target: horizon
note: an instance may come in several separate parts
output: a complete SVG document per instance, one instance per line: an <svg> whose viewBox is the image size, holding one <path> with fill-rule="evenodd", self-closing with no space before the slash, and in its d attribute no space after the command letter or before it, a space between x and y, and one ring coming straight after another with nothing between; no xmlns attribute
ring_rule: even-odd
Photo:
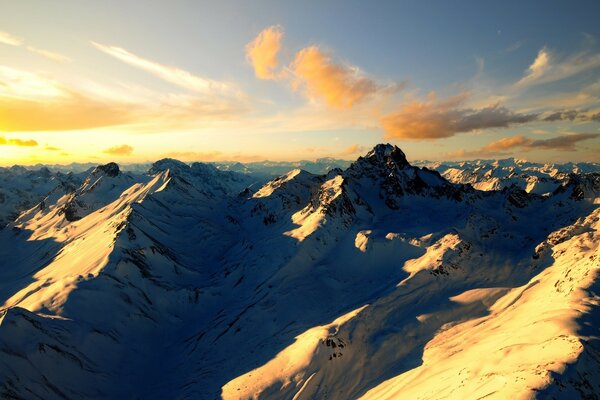
<svg viewBox="0 0 600 400"><path fill-rule="evenodd" d="M425 4L385 2L376 7L358 2L330 2L325 5L262 1L251 5L240 1L217 4L183 3L139 5L132 2L60 2L27 1L3 3L0 29L0 165L64 164L94 162L143 163L167 157L189 162L244 162L334 159L353 160L380 142L394 143L414 160L446 161L517 158L541 163L596 162L600 149L600 29L594 16L600 12L600 3L588 1L577 7L566 1L522 4L516 1L500 4L466 2L456 6L439 1Z"/></svg>
<svg viewBox="0 0 600 400"><path fill-rule="evenodd" d="M371 149L367 149L362 153L353 158L338 158L326 156L312 159L308 158L293 160L281 160L263 159L248 161L240 161L231 159L215 160L202 160L198 159L184 160L172 157L164 157L156 160L126 161L115 159L109 160L105 162L83 161L77 161L61 163L43 163L39 162L30 164L3 164L0 160L0 168L23 167L67 167L75 165L86 165L99 166L114 163L121 167L124 166L151 165L161 160L172 159L189 165L194 163L217 164L239 163L243 165L267 163L286 164L292 164L305 162L310 163L316 163L323 160L340 161L352 163L365 156ZM600 164L595 161L576 161L568 160L560 162L551 163L537 162L526 158L514 157L491 158L451 159L445 160L423 159L412 159L406 154L409 163L462 163L509 161L556 165L573 164ZM383 142L375 145L391 145Z"/></svg>

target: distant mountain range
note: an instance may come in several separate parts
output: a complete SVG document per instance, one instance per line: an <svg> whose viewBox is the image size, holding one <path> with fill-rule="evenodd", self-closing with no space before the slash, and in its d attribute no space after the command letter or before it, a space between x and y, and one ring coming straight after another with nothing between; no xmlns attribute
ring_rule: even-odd
<svg viewBox="0 0 600 400"><path fill-rule="evenodd" d="M45 167L30 169L20 167L0 168L0 248L0 397L20 399L111 398L275 399L560 398L593 398L600 393L600 164L543 165L514 159L449 163L416 162L411 165L399 147L381 144L351 163L330 159L296 163L184 163L170 158L126 171L113 163L67 172Z"/></svg>

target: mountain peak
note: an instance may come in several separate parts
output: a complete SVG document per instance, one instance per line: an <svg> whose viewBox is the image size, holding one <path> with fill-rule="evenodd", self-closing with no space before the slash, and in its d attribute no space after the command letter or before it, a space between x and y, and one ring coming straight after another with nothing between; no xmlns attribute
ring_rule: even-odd
<svg viewBox="0 0 600 400"><path fill-rule="evenodd" d="M173 173L189 172L190 166L183 162L175 159L169 158L164 158L153 163L149 171L150 174L154 174L168 170L169 170Z"/></svg>
<svg viewBox="0 0 600 400"><path fill-rule="evenodd" d="M388 162L389 161L393 161L396 165L401 166L405 166L409 164L404 153L398 146L387 143L388 144L377 144L372 150L368 152L365 158L373 160Z"/></svg>
<svg viewBox="0 0 600 400"><path fill-rule="evenodd" d="M92 172L92 174L102 173L107 176L111 177L115 177L119 175L120 171L118 164L117 164L113 162L109 162L109 163L102 165L98 165Z"/></svg>

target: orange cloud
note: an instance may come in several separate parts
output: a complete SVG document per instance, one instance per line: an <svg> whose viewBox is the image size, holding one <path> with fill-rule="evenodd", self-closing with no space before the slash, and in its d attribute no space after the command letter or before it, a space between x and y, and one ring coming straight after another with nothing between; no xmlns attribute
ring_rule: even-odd
<svg viewBox="0 0 600 400"><path fill-rule="evenodd" d="M104 153L113 155L124 156L128 156L132 154L134 150L134 148L133 147L126 144L122 144L124 145L114 146L109 148L105 150L104 149Z"/></svg>
<svg viewBox="0 0 600 400"><path fill-rule="evenodd" d="M537 120L537 114L526 114L516 113L498 104L479 109L461 108L468 95L464 94L452 97L444 101L436 101L434 92L424 101L412 101L405 104L396 112L386 116L382 120L386 139L399 139L430 140L454 136L455 134L490 128L505 128L515 124L521 124Z"/></svg>
<svg viewBox="0 0 600 400"><path fill-rule="evenodd" d="M578 133L576 134L571 134L558 136L546 139L541 139L535 140L519 135L503 138L497 141L490 143L482 148L482 151L488 153L505 151L516 148L524 148L529 150L540 149L554 149L566 151L571 151L575 150L575 145L581 141L593 139L600 136L598 133Z"/></svg>
<svg viewBox="0 0 600 400"><path fill-rule="evenodd" d="M38 142L34 140L8 139L2 136L0 136L0 145L10 145L26 147L30 147L37 146Z"/></svg>
<svg viewBox="0 0 600 400"><path fill-rule="evenodd" d="M136 129L140 131L153 131L171 128L194 127L200 123L225 122L246 111L246 105L243 101L226 96L204 96L196 94L162 94L148 91L141 97L101 87L100 95L84 93L33 73L6 67L0 65L0 131L14 132L35 131L60 131L128 125L128 129Z"/></svg>
<svg viewBox="0 0 600 400"><path fill-rule="evenodd" d="M293 84L294 89L303 88L310 99L322 99L330 106L336 108L350 108L355 104L374 94L380 89L374 81L362 75L358 68L334 63L329 55L323 52L317 46L311 46L298 51L290 69L296 74Z"/></svg>
<svg viewBox="0 0 600 400"><path fill-rule="evenodd" d="M126 105L97 100L68 88L56 82L32 73L0 66L0 131L54 131L92 128L122 124L130 121L131 117Z"/></svg>
<svg viewBox="0 0 600 400"><path fill-rule="evenodd" d="M502 138L496 141L492 142L477 150L467 151L463 149L447 154L448 157L453 158L497 156L507 155L512 150L528 151L539 150L551 150L572 151L576 151L576 144L580 142L594 139L600 137L600 133L579 133L577 134L572 134L557 136L546 139L540 139L536 140L520 135Z"/></svg>
<svg viewBox="0 0 600 400"><path fill-rule="evenodd" d="M21 131L56 131L82 129L86 129L124 124L131 121L131 114L125 106L105 103L74 93L68 93L65 98L39 100L6 98L0 97L0 131L16 132Z"/></svg>
<svg viewBox="0 0 600 400"><path fill-rule="evenodd" d="M367 149L366 147L358 144L352 144L339 153L340 156L349 156L365 152Z"/></svg>
<svg viewBox="0 0 600 400"><path fill-rule="evenodd" d="M280 26L272 26L261 31L257 37L246 46L246 55L248 60L254 68L255 74L259 79L276 79L278 76L275 71L279 65L278 55L281 49L281 44L283 32Z"/></svg>
<svg viewBox="0 0 600 400"><path fill-rule="evenodd" d="M483 147L481 151L490 153L494 152L505 151L512 148L530 145L534 141L521 135L516 135L518 136L506 137L501 139L497 141L492 142Z"/></svg>

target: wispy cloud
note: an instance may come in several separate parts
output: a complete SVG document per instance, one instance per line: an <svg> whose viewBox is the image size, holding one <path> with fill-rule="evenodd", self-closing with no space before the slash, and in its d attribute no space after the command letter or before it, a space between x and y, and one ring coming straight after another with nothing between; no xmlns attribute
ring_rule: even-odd
<svg viewBox="0 0 600 400"><path fill-rule="evenodd" d="M386 139L400 139L427 140L451 137L459 133L464 133L482 129L497 128L506 128L513 125L528 123L537 119L537 114L527 114L515 112L497 104L478 109L463 107L468 94L458 95L442 101L437 101L435 93L431 93L425 101L413 100L402 105L399 110L384 117L382 121Z"/></svg>
<svg viewBox="0 0 600 400"><path fill-rule="evenodd" d="M522 88L562 80L596 68L600 67L600 54L587 52L581 52L562 59L558 59L544 46L538 53L532 64L528 68L523 77L515 84L515 88Z"/></svg>
<svg viewBox="0 0 600 400"><path fill-rule="evenodd" d="M203 94L234 93L235 89L230 84L212 80L199 76L185 70L172 66L164 65L154 61L149 60L134 54L120 47L114 46L110 46L91 41L92 45L97 49L127 64L145 71L159 78L185 89Z"/></svg>
<svg viewBox="0 0 600 400"><path fill-rule="evenodd" d="M111 88L105 87L90 93L68 86L31 72L0 66L0 131L60 131L119 126L142 132L154 132L172 128L187 128L218 123L226 123L245 112L244 103L226 97L212 96L198 96L194 94L165 94L149 91L140 96L122 96L120 91L113 92Z"/></svg>
<svg viewBox="0 0 600 400"><path fill-rule="evenodd" d="M107 149L103 151L104 153L112 155L123 156L128 156L132 154L134 150L132 146L125 144L122 145L114 146Z"/></svg>
<svg viewBox="0 0 600 400"><path fill-rule="evenodd" d="M0 43L5 45L14 46L20 46L24 44L24 42L22 39L5 32L0 32Z"/></svg>
<svg viewBox="0 0 600 400"><path fill-rule="evenodd" d="M276 79L278 75L276 71L279 65L278 55L281 49L281 43L283 35L283 31L281 27L277 26L270 26L259 33L255 39L246 46L246 55L248 60L254 68L255 74L259 79Z"/></svg>
<svg viewBox="0 0 600 400"><path fill-rule="evenodd" d="M8 139L3 136L0 136L0 145L9 145L25 147L33 147L38 145L38 142L34 140L30 139L29 140L15 139L14 138Z"/></svg>
<svg viewBox="0 0 600 400"><path fill-rule="evenodd" d="M564 135L546 139L534 140L523 145L529 149L556 149L566 151L574 151L576 144L582 141L594 139L600 136L598 133L580 133L576 134Z"/></svg>
<svg viewBox="0 0 600 400"><path fill-rule="evenodd" d="M66 63L72 61L69 57L55 52L28 45L26 43L23 39L10 34L5 32L0 32L0 44L18 47L23 47L28 51L42 56L56 62L62 63Z"/></svg>
<svg viewBox="0 0 600 400"><path fill-rule="evenodd" d="M59 63L67 63L71 61L71 59L70 58L59 53L54 52L47 50L46 50L31 46L26 46L26 49L31 52L42 56Z"/></svg>
<svg viewBox="0 0 600 400"><path fill-rule="evenodd" d="M520 40L512 44L506 48L504 50L505 53L510 53L515 51L521 48L524 42L523 40Z"/></svg>

